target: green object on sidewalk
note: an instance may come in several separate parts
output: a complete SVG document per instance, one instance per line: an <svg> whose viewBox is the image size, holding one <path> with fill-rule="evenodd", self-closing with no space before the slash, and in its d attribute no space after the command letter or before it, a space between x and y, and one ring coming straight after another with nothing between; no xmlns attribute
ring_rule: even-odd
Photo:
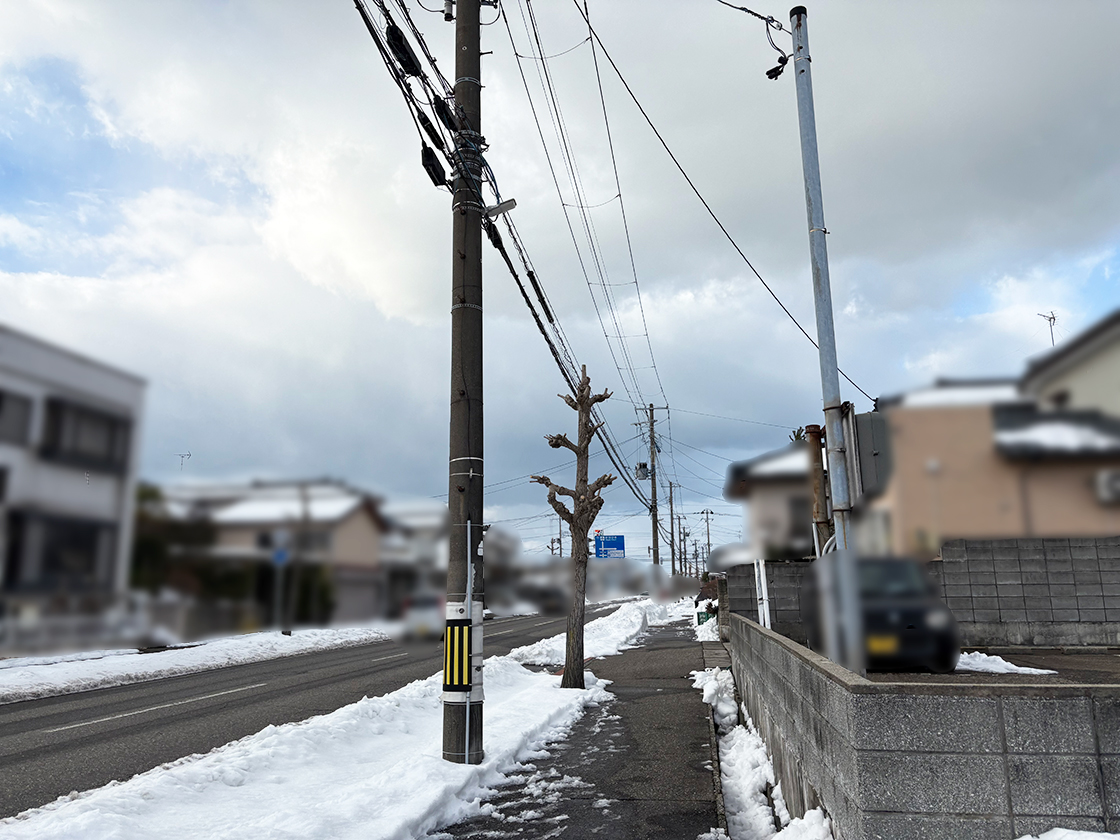
<svg viewBox="0 0 1120 840"><path fill-rule="evenodd" d="M707 612L697 612L697 624L701 625L705 623L709 620L714 617L714 614Z"/></svg>

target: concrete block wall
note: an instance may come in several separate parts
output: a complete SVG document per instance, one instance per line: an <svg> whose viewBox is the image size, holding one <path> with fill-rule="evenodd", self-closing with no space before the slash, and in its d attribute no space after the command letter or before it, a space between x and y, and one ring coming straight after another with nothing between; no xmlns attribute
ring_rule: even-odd
<svg viewBox="0 0 1120 840"><path fill-rule="evenodd" d="M806 636L802 622L800 608L802 579L812 563L811 559L767 561L765 565L772 627L776 631L799 642L806 642ZM754 565L742 565L731 568L727 573L727 581L730 611L751 619L757 619L758 609Z"/></svg>
<svg viewBox="0 0 1120 840"><path fill-rule="evenodd" d="M930 570L940 583L944 598L960 624L963 644L971 646L1010 645L1120 645L1120 537L1089 539L1059 539L957 540L944 543L941 560L930 563Z"/></svg>
<svg viewBox="0 0 1120 840"><path fill-rule="evenodd" d="M797 816L821 804L833 819L836 840L926 840L955 837L1007 840L1057 827L1120 832L1120 686L873 683L736 614L731 625L731 655L737 685L756 728L769 747L791 814Z"/></svg>

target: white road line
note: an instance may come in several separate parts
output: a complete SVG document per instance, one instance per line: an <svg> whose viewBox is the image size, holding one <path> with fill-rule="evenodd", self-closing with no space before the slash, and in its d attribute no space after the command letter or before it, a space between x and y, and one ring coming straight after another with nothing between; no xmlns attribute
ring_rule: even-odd
<svg viewBox="0 0 1120 840"><path fill-rule="evenodd" d="M498 636L503 635L514 632L516 632L524 628L513 628L513 629L496 632L489 632L483 631L483 639L489 639Z"/></svg>
<svg viewBox="0 0 1120 840"><path fill-rule="evenodd" d="M531 625L531 627L538 627L554 623L557 621L566 620L562 618L556 618L551 620Z"/></svg>
<svg viewBox="0 0 1120 840"><path fill-rule="evenodd" d="M267 685L267 683L263 682L257 684L210 694L194 698L167 703L139 710L109 716L74 724L42 730L46 733L53 733L123 718L171 707L182 705L240 692Z"/></svg>
<svg viewBox="0 0 1120 840"><path fill-rule="evenodd" d="M378 662L401 657L408 655L408 653L400 653L398 654L382 657L375 659L369 661L373 662Z"/></svg>

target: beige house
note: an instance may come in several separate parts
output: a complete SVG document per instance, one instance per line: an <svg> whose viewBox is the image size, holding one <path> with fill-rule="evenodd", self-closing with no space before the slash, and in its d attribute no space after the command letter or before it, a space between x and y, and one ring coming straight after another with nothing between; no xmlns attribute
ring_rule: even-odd
<svg viewBox="0 0 1120 840"><path fill-rule="evenodd" d="M890 442L890 474L881 492L862 507L857 535L860 547L866 552L932 556L946 540L1027 537L1091 537L1120 535L1120 492L1113 498L1102 483L1120 472L1120 420L1093 410L1044 411L1019 395L1015 382L946 383L879 403L886 415Z"/></svg>
<svg viewBox="0 0 1120 840"><path fill-rule="evenodd" d="M384 614L389 589L382 557L382 543L392 526L381 512L379 499L336 481L322 480L310 482L255 482L249 485L176 487L165 490L165 502L172 516L206 520L213 527L213 541L204 554L218 562L250 564L262 570L274 564L278 556L286 563L300 562L308 568L325 569L329 575L335 604L331 622L357 621Z"/></svg>

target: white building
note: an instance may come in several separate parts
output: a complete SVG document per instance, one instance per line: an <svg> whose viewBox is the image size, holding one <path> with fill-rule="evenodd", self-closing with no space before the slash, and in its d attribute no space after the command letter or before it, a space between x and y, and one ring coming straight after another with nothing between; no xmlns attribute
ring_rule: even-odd
<svg viewBox="0 0 1120 840"><path fill-rule="evenodd" d="M141 378L0 325L0 562L0 645L11 641L14 626L32 635L39 628L77 619L102 615L107 608L120 602L128 586L136 474L145 383Z"/></svg>

